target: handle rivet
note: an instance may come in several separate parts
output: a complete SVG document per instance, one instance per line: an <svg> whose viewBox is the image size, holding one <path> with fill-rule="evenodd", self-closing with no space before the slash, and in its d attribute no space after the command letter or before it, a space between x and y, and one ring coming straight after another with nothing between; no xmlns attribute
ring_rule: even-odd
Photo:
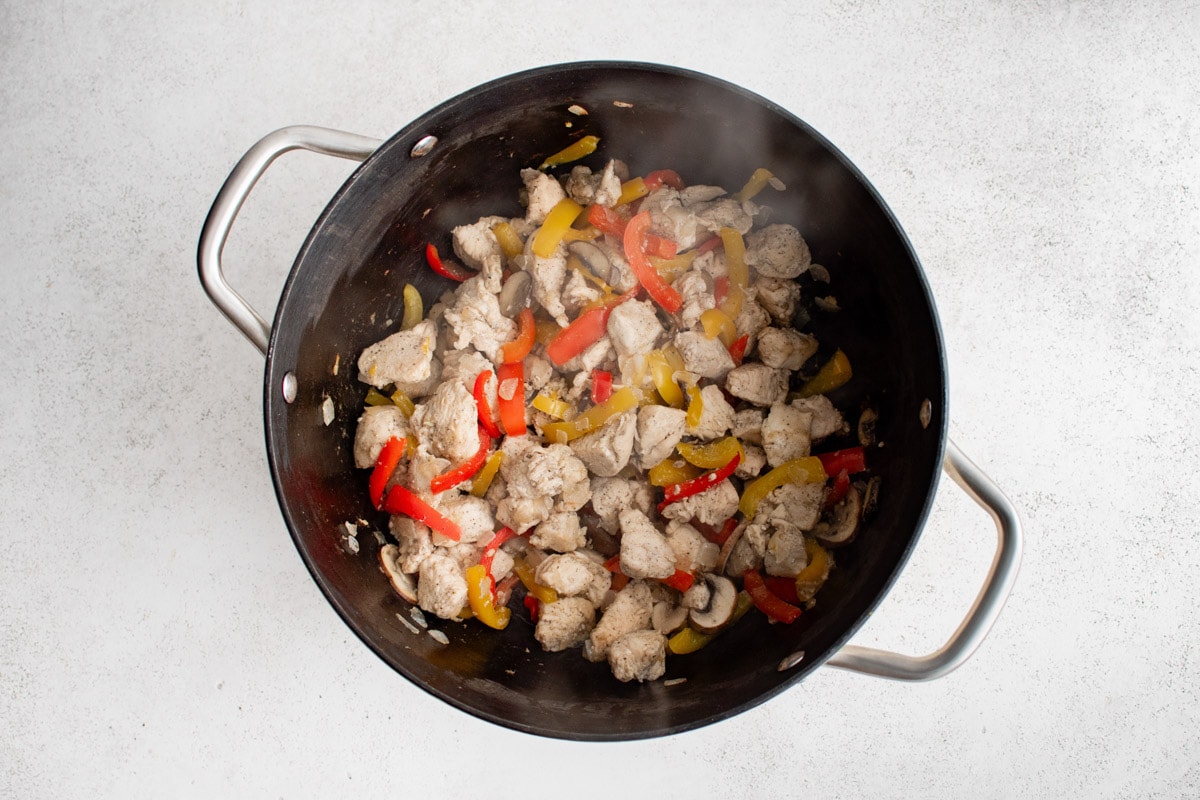
<svg viewBox="0 0 1200 800"><path fill-rule="evenodd" d="M432 135L428 135L421 138L413 147L410 152L410 156L414 158L422 157L429 154L438 143L437 137Z"/></svg>
<svg viewBox="0 0 1200 800"><path fill-rule="evenodd" d="M291 404L296 399L298 390L298 384L297 379L294 373L290 371L284 375L282 382L282 396L286 403Z"/></svg>

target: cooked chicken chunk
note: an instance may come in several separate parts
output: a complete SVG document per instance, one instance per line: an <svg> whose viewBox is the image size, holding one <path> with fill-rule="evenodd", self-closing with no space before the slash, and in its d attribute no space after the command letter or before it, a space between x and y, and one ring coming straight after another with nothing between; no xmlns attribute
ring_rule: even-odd
<svg viewBox="0 0 1200 800"><path fill-rule="evenodd" d="M768 407L785 399L788 388L786 371L771 368L759 363L748 363L735 368L728 373L725 385L730 394L759 406Z"/></svg>
<svg viewBox="0 0 1200 800"><path fill-rule="evenodd" d="M389 518L389 531L396 540L398 548L397 562L402 572L412 574L418 571L422 562L434 551L429 528L423 524L404 516L396 515Z"/></svg>
<svg viewBox="0 0 1200 800"><path fill-rule="evenodd" d="M637 419L637 432L638 462L642 469L648 469L671 455L684 435L686 423L686 414L685 410L656 405L646 405L639 409Z"/></svg>
<svg viewBox="0 0 1200 800"><path fill-rule="evenodd" d="M760 333L758 341L758 351L760 359L766 366L796 371L810 358L815 354L818 348L818 343L815 337L789 329L769 327Z"/></svg>
<svg viewBox="0 0 1200 800"><path fill-rule="evenodd" d="M748 442L757 444L761 444L761 430L765 415L761 409L755 408L748 408L736 412L732 423L730 427L731 433L744 443Z"/></svg>
<svg viewBox="0 0 1200 800"><path fill-rule="evenodd" d="M621 180L617 175L615 162L610 160L601 173L597 175L587 166L574 166L566 181L565 189L568 196L582 205L593 204L612 208L621 193Z"/></svg>
<svg viewBox="0 0 1200 800"><path fill-rule="evenodd" d="M467 494L458 494L448 492L438 497L445 497L438 503L439 511L458 525L461 531L461 542L472 543L491 537L496 528L495 520L491 504L484 499ZM435 534L435 543L441 544L440 535Z"/></svg>
<svg viewBox="0 0 1200 800"><path fill-rule="evenodd" d="M733 408L725 398L724 394L718 386L711 384L702 388L700 392L702 402L700 420L696 425L687 427L687 433L692 436L706 440L721 438L730 428L735 416Z"/></svg>
<svg viewBox="0 0 1200 800"><path fill-rule="evenodd" d="M444 319L455 335L453 345L457 350L471 346L493 361L497 359L497 353L501 345L515 338L517 325L501 313L496 295L487 291L480 278L470 278L461 284L453 307L447 308Z"/></svg>
<svg viewBox="0 0 1200 800"><path fill-rule="evenodd" d="M735 471L736 476L746 481L760 475L767 463L765 451L760 447L747 442L743 442L743 457Z"/></svg>
<svg viewBox="0 0 1200 800"><path fill-rule="evenodd" d="M746 263L755 269L760 276L789 280L793 280L806 271L811 264L811 257L809 249L800 233L794 226L786 224L770 224L746 237Z"/></svg>
<svg viewBox="0 0 1200 800"><path fill-rule="evenodd" d="M492 378L489 382L489 401L495 408L495 369L491 361L473 349L467 350L448 350L443 356L442 381L460 381L468 391L472 391L476 379L481 372L486 371L494 372Z"/></svg>
<svg viewBox="0 0 1200 800"><path fill-rule="evenodd" d="M666 578L675 573L675 554L664 535L657 530L645 513L629 507L619 512L618 517L621 532L620 551L621 571L632 578Z"/></svg>
<svg viewBox="0 0 1200 800"><path fill-rule="evenodd" d="M562 290L567 274L565 250L561 247L549 257L543 257L533 254L529 248L532 243L532 238L527 247L527 270L533 278L533 295L538 304L561 326L565 327L570 323L562 297Z"/></svg>
<svg viewBox="0 0 1200 800"><path fill-rule="evenodd" d="M616 596L590 634L584 648L584 656L593 662L606 660L611 644L629 632L650 629L653 602L652 592L644 580L631 580Z"/></svg>
<svg viewBox="0 0 1200 800"><path fill-rule="evenodd" d="M720 526L737 511L739 499L737 490L730 481L726 479L699 493L667 505L661 513L668 519L687 521L694 519L703 524L714 526Z"/></svg>
<svg viewBox="0 0 1200 800"><path fill-rule="evenodd" d="M672 286L680 293L683 304L679 314L680 326L686 329L691 328L697 324L703 312L716 306L711 279L705 271L693 267L675 280Z"/></svg>
<svg viewBox="0 0 1200 800"><path fill-rule="evenodd" d="M480 270L488 256L502 256L502 250L491 228L502 222L508 222L507 218L500 216L484 216L474 223L455 227L451 233L453 251L464 264L471 269Z"/></svg>
<svg viewBox="0 0 1200 800"><path fill-rule="evenodd" d="M603 425L600 429L572 441L569 446L592 474L602 477L612 477L618 474L627 464L632 453L638 418L633 410L618 415Z"/></svg>
<svg viewBox="0 0 1200 800"><path fill-rule="evenodd" d="M541 604L534 636L547 652L557 652L581 645L587 638L593 627L595 619L595 608L590 601L582 597L563 597L555 602Z"/></svg>
<svg viewBox="0 0 1200 800"><path fill-rule="evenodd" d="M676 335L673 342L683 361L686 370L700 377L718 380L722 379L735 367L728 350L719 339L707 337L702 331L685 331Z"/></svg>
<svg viewBox="0 0 1200 800"><path fill-rule="evenodd" d="M608 662L615 678L623 682L635 680L640 682L656 680L665 673L666 637L654 630L639 630L625 634L611 644L608 653Z"/></svg>
<svg viewBox="0 0 1200 800"><path fill-rule="evenodd" d="M541 224L555 205L566 197L566 193L561 185L554 177L538 170L526 168L522 170L520 174L528 195L528 204L525 217L526 221L532 224Z"/></svg>
<svg viewBox="0 0 1200 800"><path fill-rule="evenodd" d="M769 464L774 468L787 461L809 455L811 443L810 436L812 414L797 407L780 402L773 405L762 426L762 444Z"/></svg>
<svg viewBox="0 0 1200 800"><path fill-rule="evenodd" d="M504 479L507 495L499 504L496 513L497 520L520 533L547 519L554 510L578 511L590 498L589 480L586 467L566 445L554 444L544 447L527 437L506 437L501 449L505 453L500 469L500 476Z"/></svg>
<svg viewBox="0 0 1200 800"><path fill-rule="evenodd" d="M550 555L539 564L535 573L535 579L539 584L553 589L561 596L566 597L577 596L587 598L595 607L600 605L611 583L611 574L599 563L576 551L566 553Z"/></svg>
<svg viewBox="0 0 1200 800"><path fill-rule="evenodd" d="M435 455L448 459L453 463L466 461L479 450L480 444L477 410L473 397L461 382L442 383L427 402L417 405L410 422L421 446L426 448Z"/></svg>
<svg viewBox="0 0 1200 800"><path fill-rule="evenodd" d="M799 528L783 528L775 532L768 541L764 557L764 569L770 575L789 577L795 577L807 564L804 534Z"/></svg>
<svg viewBox="0 0 1200 800"><path fill-rule="evenodd" d="M529 540L531 545L540 549L563 553L587 546L586 531L580 523L578 514L571 512L559 512L552 515L536 527Z"/></svg>
<svg viewBox="0 0 1200 800"><path fill-rule="evenodd" d="M398 382L410 383L423 381L431 376L437 330L433 322L425 319L409 330L396 333L366 348L358 360L359 380L376 388L383 388Z"/></svg>
<svg viewBox="0 0 1200 800"><path fill-rule="evenodd" d="M409 432L408 421L398 407L391 405L367 406L358 421L353 449L355 466L361 469L372 468L378 459L379 454L386 442L393 437L404 440Z"/></svg>
<svg viewBox="0 0 1200 800"><path fill-rule="evenodd" d="M707 572L714 569L718 559L720 548L714 543L709 541L697 530L689 524L675 520L667 523L666 539L674 554L674 560L677 567L690 572Z"/></svg>
<svg viewBox="0 0 1200 800"><path fill-rule="evenodd" d="M608 335L617 353L625 356L646 353L654 349L664 330L656 314L654 304L649 301L630 300L618 305L610 312L607 324Z"/></svg>
<svg viewBox="0 0 1200 800"><path fill-rule="evenodd" d="M600 290L586 279L579 270L568 270L566 280L561 292L561 298L566 313L572 317L577 316L582 309L594 301L600 298L602 294Z"/></svg>
<svg viewBox="0 0 1200 800"><path fill-rule="evenodd" d="M599 518L601 528L609 533L614 534L619 530L619 514L623 509L636 508L648 515L653 505L653 498L649 486L645 481L619 478L592 478L591 483L591 501L593 510Z"/></svg>
<svg viewBox="0 0 1200 800"><path fill-rule="evenodd" d="M422 561L419 569L418 592L418 604L423 610L445 619L456 619L461 610L468 604L467 595L467 586L464 570L451 553L439 548Z"/></svg>
<svg viewBox="0 0 1200 800"><path fill-rule="evenodd" d="M790 404L794 407L812 414L811 431L811 439L819 440L836 433L843 433L848 430L848 426L840 412L835 408L830 400L824 395L817 395L812 397L797 399Z"/></svg>
<svg viewBox="0 0 1200 800"><path fill-rule="evenodd" d="M779 280L760 277L755 285L758 302L769 314L776 324L783 326L790 326L795 316L796 307L801 295L800 285L791 280Z"/></svg>

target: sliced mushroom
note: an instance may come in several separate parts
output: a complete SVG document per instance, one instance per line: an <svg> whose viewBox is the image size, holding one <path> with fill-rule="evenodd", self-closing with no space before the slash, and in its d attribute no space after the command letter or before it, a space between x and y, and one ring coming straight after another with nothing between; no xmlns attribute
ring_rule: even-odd
<svg viewBox="0 0 1200 800"><path fill-rule="evenodd" d="M846 544L853 538L857 530L862 510L862 496L855 487L851 485L845 496L813 530L813 534L824 543L833 546Z"/></svg>
<svg viewBox="0 0 1200 800"><path fill-rule="evenodd" d="M591 242L581 240L570 243L567 250L574 255L597 277L606 282L611 282L612 265L605 253L597 246Z"/></svg>
<svg viewBox="0 0 1200 800"><path fill-rule="evenodd" d="M685 623L688 617L688 609L668 602L660 602L655 604L652 610L652 625L655 630L665 635L679 630Z"/></svg>
<svg viewBox="0 0 1200 800"><path fill-rule="evenodd" d="M417 587L411 576L404 573L398 564L399 548L393 544L387 544L380 548L379 557L381 568L387 577L393 589L400 597L413 604L417 603Z"/></svg>
<svg viewBox="0 0 1200 800"><path fill-rule="evenodd" d="M688 613L692 626L704 633L715 633L732 621L737 602L737 590L732 581L723 576L712 574L705 574L704 579L711 591L711 599L706 609L693 609Z"/></svg>
<svg viewBox="0 0 1200 800"><path fill-rule="evenodd" d="M864 407L860 415L857 427L857 436L860 444L864 447L872 446L875 442L876 434L876 426L878 415L876 411L870 407Z"/></svg>
<svg viewBox="0 0 1200 800"><path fill-rule="evenodd" d="M532 276L527 272L523 270L512 273L504 283L498 296L498 301L501 313L508 318L516 318L524 308L528 307L532 296L533 285Z"/></svg>

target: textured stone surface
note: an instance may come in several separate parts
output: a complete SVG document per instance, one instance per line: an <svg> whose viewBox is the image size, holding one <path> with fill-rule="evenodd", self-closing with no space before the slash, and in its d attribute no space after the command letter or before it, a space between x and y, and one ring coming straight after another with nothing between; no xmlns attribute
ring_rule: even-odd
<svg viewBox="0 0 1200 800"><path fill-rule="evenodd" d="M601 767L639 775L639 797L1193 797L1200 793L1199 443L1190 408L1200 387L1200 63L1195 44L1200 11L1191 3L885 3L843 2L647 3L599 14L592 4L294 4L225 2L6 4L0 13L0 350L9 375L0 388L0 796L416 796L422 792L525 794L535 764L566 784ZM969 664L938 682L908 686L826 669L769 703L720 725L664 741L601 747L536 740L466 717L408 684L375 658L338 620L308 577L281 522L263 455L259 355L208 305L195 276L196 238L213 196L238 156L268 130L302 121L384 136L448 96L515 69L582 58L645 59L701 69L763 93L812 123L868 174L910 234L938 301L949 352L953 437L1021 507L1029 538L1020 579L999 624ZM922 543L901 580L855 641L913 652L935 648L969 606L992 553L989 520L945 481ZM350 167L333 159L291 154L261 182L225 250L229 278L260 310L269 311L304 234ZM612 798L615 783L586 779L571 795Z"/></svg>

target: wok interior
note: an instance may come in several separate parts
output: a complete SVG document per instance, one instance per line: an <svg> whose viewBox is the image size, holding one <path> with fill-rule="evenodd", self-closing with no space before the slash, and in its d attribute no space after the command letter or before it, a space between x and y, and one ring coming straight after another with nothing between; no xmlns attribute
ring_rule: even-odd
<svg viewBox="0 0 1200 800"><path fill-rule="evenodd" d="M848 639L891 585L917 538L937 483L945 428L945 376L940 332L923 274L902 232L867 183L839 153L799 120L757 96L705 76L648 65L597 63L553 67L505 78L455 98L395 135L355 172L327 207L302 249L279 302L268 359L265 408L269 455L281 506L301 554L321 589L355 632L388 663L420 686L465 710L507 726L545 735L589 739L639 738L683 730L727 717L768 698L809 673ZM412 632L395 617L408 611L378 569L376 540L361 524L361 552L350 556L340 544L343 522L361 520L384 532L387 520L367 503L364 472L352 468L352 441L366 386L356 381L358 352L396 329L404 283L417 285L428 307L452 285L425 268L421 251L428 240L449 248L449 228L490 213L520 215L518 172L586 133L600 136L600 150L583 162L598 169L610 156L626 160L633 174L672 167L689 183L715 183L736 191L756 167L767 166L788 186L784 193L768 189L760 199L775 209L773 219L798 225L818 262L828 266L841 312L816 314L808 327L828 349L840 345L852 359L856 377L832 398L854 423L861 397L879 411L879 437L886 445L869 453L870 468L883 479L878 509L850 546L835 551L837 567L812 610L793 626L773 625L753 613L694 655L668 657L667 678L686 678L679 685L618 683L605 664L589 664L578 651L542 653L525 614L518 610L506 631L431 619L450 639L448 646ZM278 389L289 370L298 376L299 397L288 405ZM440 143L423 159L408 155L415 141L431 133ZM779 660L800 649L806 654L799 666L779 673ZM336 420L324 426L320 407L326 395L336 402ZM924 399L932 403L932 421L923 428L918 414Z"/></svg>

